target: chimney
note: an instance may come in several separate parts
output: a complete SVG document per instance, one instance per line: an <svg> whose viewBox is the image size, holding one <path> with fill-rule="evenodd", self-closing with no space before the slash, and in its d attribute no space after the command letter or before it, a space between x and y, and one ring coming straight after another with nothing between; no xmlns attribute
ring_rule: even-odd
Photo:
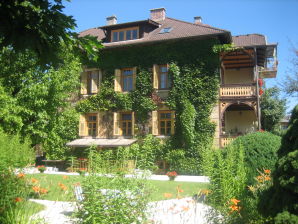
<svg viewBox="0 0 298 224"><path fill-rule="evenodd" d="M117 17L114 15L107 17L106 20L106 25L113 25L117 24Z"/></svg>
<svg viewBox="0 0 298 224"><path fill-rule="evenodd" d="M150 19L156 21L160 21L164 20L166 16L166 12L165 8L158 8L154 9L151 9L150 12Z"/></svg>
<svg viewBox="0 0 298 224"><path fill-rule="evenodd" d="M201 24L202 22L202 17L200 16L195 16L194 19L194 24Z"/></svg>

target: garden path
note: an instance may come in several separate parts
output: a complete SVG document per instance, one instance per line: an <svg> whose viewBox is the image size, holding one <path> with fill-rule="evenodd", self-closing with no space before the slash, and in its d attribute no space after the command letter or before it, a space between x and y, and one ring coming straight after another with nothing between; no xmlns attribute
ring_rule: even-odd
<svg viewBox="0 0 298 224"><path fill-rule="evenodd" d="M207 223L205 216L210 208L210 207L201 203L196 203L193 199L189 198L184 198L180 199L165 200L156 202L152 202L148 204L149 219L152 223L157 224L202 224ZM71 217L71 215L75 209L75 203L54 201L43 200L39 200L31 199L32 201L45 205L46 209L36 214L33 218L40 218L44 220L47 224L71 224L75 223L74 218Z"/></svg>

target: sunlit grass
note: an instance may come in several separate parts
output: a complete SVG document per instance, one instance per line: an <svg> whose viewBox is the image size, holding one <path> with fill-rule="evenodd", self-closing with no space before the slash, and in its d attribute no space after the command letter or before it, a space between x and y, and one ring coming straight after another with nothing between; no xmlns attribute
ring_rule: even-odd
<svg viewBox="0 0 298 224"><path fill-rule="evenodd" d="M74 190L74 186L78 183L82 183L84 177L82 176L63 175L49 174L32 174L26 176L30 181L32 177L33 178L39 181L35 184L39 186L48 190L48 194L42 195L41 199L59 201L75 201ZM173 196L169 198L176 198L178 185L183 192L179 192L181 197L185 197L192 196L197 193L200 189L204 189L208 188L208 184L204 183L184 182L168 181L148 180L148 182L152 187L151 197L151 201L170 199L164 197L164 193L168 193ZM66 187L61 187L64 185Z"/></svg>

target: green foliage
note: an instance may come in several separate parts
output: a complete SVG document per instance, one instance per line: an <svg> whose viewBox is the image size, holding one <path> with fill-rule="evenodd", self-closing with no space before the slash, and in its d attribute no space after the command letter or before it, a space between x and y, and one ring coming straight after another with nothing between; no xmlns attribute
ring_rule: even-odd
<svg viewBox="0 0 298 224"><path fill-rule="evenodd" d="M214 53L218 53L229 52L234 51L241 48L237 47L232 43L233 44L228 44L214 45L213 47L213 51Z"/></svg>
<svg viewBox="0 0 298 224"><path fill-rule="evenodd" d="M207 197L207 202L213 207L220 212L224 219L228 223L232 220L238 220L238 215L234 213L230 214L231 210L229 207L230 200L234 198L239 199L244 193L246 189L246 180L247 182L244 155L244 148L242 147L237 148L232 145L223 150L215 149L216 150L211 149L205 153L210 153L209 157L213 157L213 161L203 163L208 165L205 169L209 169L208 172L210 180L210 189L212 193Z"/></svg>
<svg viewBox="0 0 298 224"><path fill-rule="evenodd" d="M298 104L293 110L292 114L286 134L282 138L282 143L280 148L278 151L278 160L276 164L276 169L273 175L273 187L266 192L263 197L260 207L261 211L266 215L276 216L279 213L287 211L292 214L298 214L298 189L297 185L298 163ZM277 218L281 224L281 218L286 216L286 213L282 215L280 214ZM292 217L288 216L287 219L297 219L297 217Z"/></svg>
<svg viewBox="0 0 298 224"><path fill-rule="evenodd" d="M198 159L196 158L186 157L185 154L185 150L181 149L173 149L167 153L165 157L166 161L170 164L170 166L169 170L177 171L178 175L197 175L201 173L201 172Z"/></svg>
<svg viewBox="0 0 298 224"><path fill-rule="evenodd" d="M28 186L24 177L17 177L12 170L5 170L1 169L0 172L0 189L1 193L0 198L0 222L3 223L10 223L7 219L8 217L8 213L13 211L16 209L17 205L16 198L20 198L22 201L27 199L29 195L30 189Z"/></svg>
<svg viewBox="0 0 298 224"><path fill-rule="evenodd" d="M279 97L280 91L277 87L273 87L271 88L265 89L264 93L261 97L261 101L260 105L261 109L261 123L263 128L268 131L273 131L276 127L280 120L284 117L286 108L286 100L284 99L280 99Z"/></svg>
<svg viewBox="0 0 298 224"><path fill-rule="evenodd" d="M28 165L33 163L34 159L34 152L30 145L30 141L27 139L23 142L22 143L19 136L12 135L8 135L0 131L0 146L1 144L0 151L0 170L6 170L12 168L22 168Z"/></svg>
<svg viewBox="0 0 298 224"><path fill-rule="evenodd" d="M277 160L277 151L280 146L281 142L281 138L275 135L268 132L257 132L241 136L234 140L231 144L234 148L238 148L242 146L244 150L245 156L244 158L247 169L247 176L248 180L247 184L252 184L254 177L258 174L257 170L267 169L274 170L275 164Z"/></svg>
<svg viewBox="0 0 298 224"><path fill-rule="evenodd" d="M0 97L1 103L6 104L1 111L2 115L0 119L4 121L0 125L3 130L9 133L20 133L21 137L29 136L33 145L42 144L49 157L47 158L60 158L64 157L65 151L65 143L71 139L74 139L77 135L77 128L78 116L75 111L71 108L71 102L76 97L79 84L79 75L81 66L78 58L72 55L71 50L61 45L60 57L65 61L57 68L50 67L44 71L38 64L38 58L33 54L29 52L23 53L16 53L10 49L3 49L0 55Z"/></svg>
<svg viewBox="0 0 298 224"><path fill-rule="evenodd" d="M125 178L121 175L116 175L112 177L99 177L97 173L104 173L109 168L105 162L107 160L106 155L99 153L93 153L92 150L89 158L92 162L90 166L91 173L87 176L84 179L82 187L84 192L84 200L80 202L81 206L79 206L78 217L82 219L82 223L100 223L104 224L115 223L143 223L146 219L146 210L149 196L147 186L146 180L141 178ZM118 154L119 161L127 159L127 154L121 155Z"/></svg>
<svg viewBox="0 0 298 224"><path fill-rule="evenodd" d="M163 157L162 153L164 153L163 146L160 140L152 135L147 135L144 139L137 144L132 145L131 148L132 153L136 156L137 164L137 168L142 169L146 169L153 170L156 168L155 164L156 160L157 160Z"/></svg>
<svg viewBox="0 0 298 224"><path fill-rule="evenodd" d="M44 0L39 1L35 0L26 0L20 1L14 0L0 4L0 19L2 22L0 33L1 38L0 45L0 49L10 46L18 52L23 52L29 50L35 53L41 65L46 66L52 63L58 66L62 61L59 55L61 41L69 47L74 47L75 52L81 52L83 48L88 55L88 56L94 59L98 57L97 51L93 50L103 47L98 42L95 37L90 37L78 38L78 35L71 31L76 27L75 20L70 16L65 15L62 11L64 7L61 0L56 0L52 1Z"/></svg>
<svg viewBox="0 0 298 224"><path fill-rule="evenodd" d="M284 211L286 212L279 213L274 219L274 223L277 224L297 224L298 222L298 216L293 214L288 213L290 212Z"/></svg>

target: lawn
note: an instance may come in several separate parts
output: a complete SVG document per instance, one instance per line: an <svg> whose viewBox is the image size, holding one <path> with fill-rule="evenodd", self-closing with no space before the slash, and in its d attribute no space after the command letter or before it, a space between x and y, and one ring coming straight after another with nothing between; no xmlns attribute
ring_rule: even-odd
<svg viewBox="0 0 298 224"><path fill-rule="evenodd" d="M26 177L31 181L35 182L35 185L48 190L48 193L41 196L41 199L49 200L66 201L74 201L74 188L75 184L82 182L84 177L80 176L75 176L47 174L31 174ZM163 200L172 198L176 198L177 194L177 189L178 185L180 189L180 196L183 197L192 196L200 190L208 188L208 184L204 183L184 182L167 181L147 180L152 187L151 201Z"/></svg>

